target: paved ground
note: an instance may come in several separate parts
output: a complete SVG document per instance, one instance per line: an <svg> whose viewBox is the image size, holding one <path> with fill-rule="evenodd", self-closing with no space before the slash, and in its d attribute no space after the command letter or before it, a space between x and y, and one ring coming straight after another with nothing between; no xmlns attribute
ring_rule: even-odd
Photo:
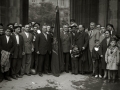
<svg viewBox="0 0 120 90"><path fill-rule="evenodd" d="M43 77L37 76L39 75L27 76L22 77L24 78L20 78L17 80L8 81L4 80L1 84L0 82L0 90L120 90L120 81L119 81L116 83L107 83L106 80L101 79L97 79L93 77L92 77L89 75L73 75L69 73L64 73L59 77L55 77L51 75L44 75Z"/></svg>

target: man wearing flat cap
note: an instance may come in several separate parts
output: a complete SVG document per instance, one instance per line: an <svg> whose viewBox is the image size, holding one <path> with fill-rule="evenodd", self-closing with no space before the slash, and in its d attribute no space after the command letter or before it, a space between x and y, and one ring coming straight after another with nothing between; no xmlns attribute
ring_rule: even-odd
<svg viewBox="0 0 120 90"><path fill-rule="evenodd" d="M15 26L14 28L14 32L11 37L13 38L14 43L14 47L12 59L11 65L12 77L14 79L20 78L21 77L20 74L22 59L23 45L23 38L20 34L19 36L20 30L20 26Z"/></svg>

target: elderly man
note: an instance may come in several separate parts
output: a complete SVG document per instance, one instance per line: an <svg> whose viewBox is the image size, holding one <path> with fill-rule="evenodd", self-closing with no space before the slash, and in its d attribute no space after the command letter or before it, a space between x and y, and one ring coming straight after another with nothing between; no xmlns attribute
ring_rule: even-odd
<svg viewBox="0 0 120 90"><path fill-rule="evenodd" d="M49 72L49 56L51 53L51 44L50 46L51 42L51 36L45 32L47 32L47 26L43 26L42 29L42 33L37 35L36 40L36 49L38 56L38 68L39 76L41 76L42 78L43 74L41 73L45 72L43 73L49 74L48 70Z"/></svg>
<svg viewBox="0 0 120 90"><path fill-rule="evenodd" d="M65 70L68 74L69 70L69 65L70 55L71 41L71 36L69 32L69 28L68 25L64 25L63 28L64 30L62 34L61 32L61 41L63 49L63 54L65 67Z"/></svg>
<svg viewBox="0 0 120 90"><path fill-rule="evenodd" d="M95 40L99 40L99 37L100 37L100 33L99 33L99 30L98 30L95 28L95 23L93 22L90 23L90 30L88 31L88 34L89 34L89 50L90 50L91 56L90 57L92 56L92 51L94 46L95 46ZM92 71L93 70L93 75L94 75L94 71L96 70L94 69L94 63L91 62L91 61L88 62L92 65L90 65L90 69L91 69L91 67L93 67ZM91 59L90 60L91 60Z"/></svg>
<svg viewBox="0 0 120 90"><path fill-rule="evenodd" d="M31 75L30 72L31 60L31 56L34 49L33 44L33 35L30 33L29 32L30 29L28 24L26 25L25 26L25 30L20 34L23 38L23 44L24 42L23 47L23 56L24 54L22 62L21 75L24 75L25 74L29 76Z"/></svg>
<svg viewBox="0 0 120 90"><path fill-rule="evenodd" d="M75 41L75 45L77 45L81 54L79 58L79 65L78 63L79 67L78 65L79 71L79 73L85 74L83 73L88 72L89 66L88 68L88 63L90 63L86 60L88 60L87 57L88 57L87 54L88 49L89 37L88 33L85 32L85 27L83 25L79 25L78 33L76 33L74 41Z"/></svg>

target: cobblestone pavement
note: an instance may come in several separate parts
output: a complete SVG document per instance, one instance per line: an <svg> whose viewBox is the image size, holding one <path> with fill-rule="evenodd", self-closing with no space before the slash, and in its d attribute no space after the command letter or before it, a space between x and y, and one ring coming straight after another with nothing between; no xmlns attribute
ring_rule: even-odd
<svg viewBox="0 0 120 90"><path fill-rule="evenodd" d="M55 77L51 75L43 75L43 77L37 76L39 75L26 76L26 74L23 78L19 78L18 80L7 81L5 80L1 83L0 84L0 90L120 90L120 81L118 81L115 83L107 83L107 81L102 79L95 78L89 75L73 75L69 73L64 73L59 77Z"/></svg>

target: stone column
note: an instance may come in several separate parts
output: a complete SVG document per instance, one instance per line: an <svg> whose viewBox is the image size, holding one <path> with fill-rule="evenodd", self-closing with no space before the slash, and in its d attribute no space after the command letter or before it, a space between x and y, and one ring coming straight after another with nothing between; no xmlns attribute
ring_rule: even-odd
<svg viewBox="0 0 120 90"><path fill-rule="evenodd" d="M118 26L117 21L118 17L117 19L118 12L117 14L118 8L118 0L109 0L109 4L108 13L108 23L113 24L115 29L116 31L117 29L117 24Z"/></svg>
<svg viewBox="0 0 120 90"><path fill-rule="evenodd" d="M21 0L10 0L9 13L9 22L14 23L14 22L21 23L21 12L22 14L21 9L21 3L22 5Z"/></svg>
<svg viewBox="0 0 120 90"><path fill-rule="evenodd" d="M102 26L106 26L107 20L107 12L108 4L108 0L99 0L99 6L98 19L98 23L102 25Z"/></svg>
<svg viewBox="0 0 120 90"><path fill-rule="evenodd" d="M120 35L120 0L118 0L118 25L117 30L117 34ZM119 73L119 75L120 75L120 74Z"/></svg>

